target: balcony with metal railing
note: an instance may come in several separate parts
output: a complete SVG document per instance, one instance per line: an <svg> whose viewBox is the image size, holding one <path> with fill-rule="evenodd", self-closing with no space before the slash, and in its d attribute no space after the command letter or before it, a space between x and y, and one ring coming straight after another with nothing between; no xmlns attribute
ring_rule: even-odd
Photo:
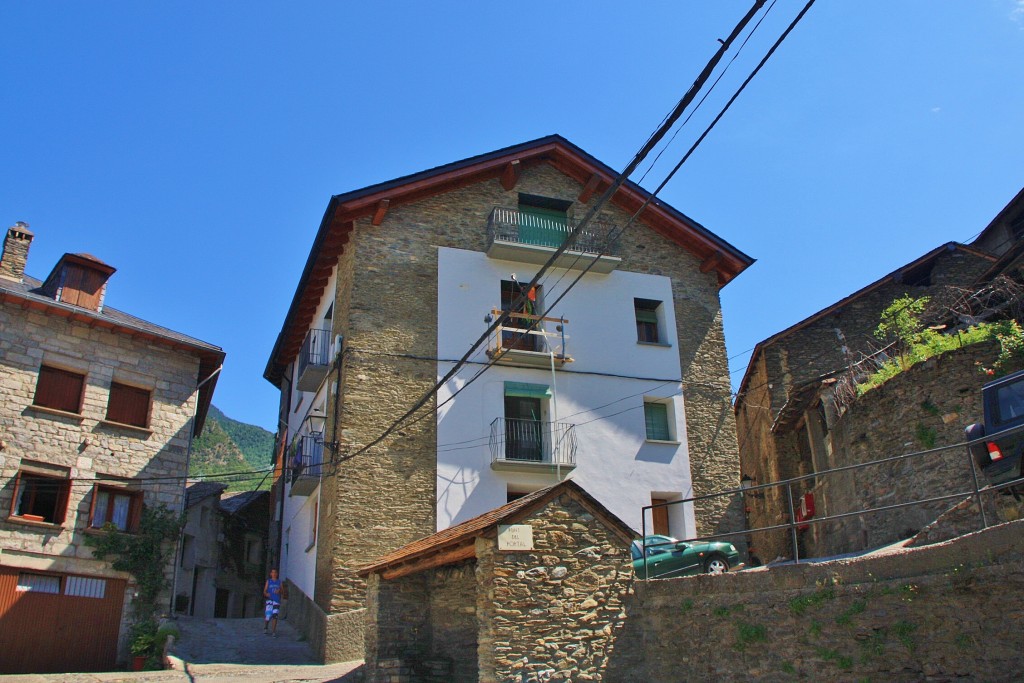
<svg viewBox="0 0 1024 683"><path fill-rule="evenodd" d="M320 434L299 436L295 454L291 462L291 480L292 484L290 495L308 496L315 490L321 479L324 468L323 454L324 445Z"/></svg>
<svg viewBox="0 0 1024 683"><path fill-rule="evenodd" d="M542 471L556 471L569 472L576 467L577 438L573 424L498 417L492 422L490 435L491 467L497 470Z"/></svg>
<svg viewBox="0 0 1024 683"><path fill-rule="evenodd" d="M487 255L492 258L536 264L545 264L552 254L564 243L576 226L571 220L558 220L510 208L495 207L489 216L487 227ZM608 273L614 270L621 261L618 240L613 237L614 229L610 224L590 222L581 233L576 236L555 262L555 267L569 269L584 269L590 267L591 272Z"/></svg>
<svg viewBox="0 0 1024 683"><path fill-rule="evenodd" d="M318 388L328 373L330 360L330 330L322 329L310 329L303 342L298 356L298 377L297 386L299 390L307 392L315 392Z"/></svg>

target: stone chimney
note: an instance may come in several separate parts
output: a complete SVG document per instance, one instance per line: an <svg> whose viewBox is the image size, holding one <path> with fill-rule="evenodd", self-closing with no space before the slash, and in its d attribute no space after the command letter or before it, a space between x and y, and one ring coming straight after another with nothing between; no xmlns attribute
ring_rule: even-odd
<svg viewBox="0 0 1024 683"><path fill-rule="evenodd" d="M30 245L34 235L26 222L18 221L15 225L9 228L4 240L2 256L0 256L0 278L23 282L24 273Z"/></svg>

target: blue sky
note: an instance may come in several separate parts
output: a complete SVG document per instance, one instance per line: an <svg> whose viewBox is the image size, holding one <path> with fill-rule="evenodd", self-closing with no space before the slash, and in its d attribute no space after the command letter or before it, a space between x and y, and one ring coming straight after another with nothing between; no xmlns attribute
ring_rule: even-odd
<svg viewBox="0 0 1024 683"><path fill-rule="evenodd" d="M231 417L274 429L277 394L261 376L329 196L556 132L615 168L622 168L679 98L749 4L744 0L697 2L610 2L428 3L0 3L0 228L24 219L36 234L27 271L43 278L63 252L90 252L119 269L110 283L107 304L223 347L229 355L213 401ZM753 345L946 241L973 238L1024 184L1024 1L1011 0L820 0L660 196L759 261L722 291L727 341L735 384ZM653 189L803 3L779 0L718 88L642 183Z"/></svg>

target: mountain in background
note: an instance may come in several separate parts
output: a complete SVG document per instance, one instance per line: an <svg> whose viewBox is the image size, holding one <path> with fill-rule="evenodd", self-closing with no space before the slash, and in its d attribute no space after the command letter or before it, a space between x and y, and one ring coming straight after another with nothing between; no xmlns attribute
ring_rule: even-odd
<svg viewBox="0 0 1024 683"><path fill-rule="evenodd" d="M226 477L217 480L229 484L228 491L240 491L270 488L271 476L263 477L271 465L274 441L274 434L258 426L243 423L230 418L211 404L201 436L194 441L189 471L190 476L211 475L216 479L218 475L237 472L261 472L245 475Z"/></svg>

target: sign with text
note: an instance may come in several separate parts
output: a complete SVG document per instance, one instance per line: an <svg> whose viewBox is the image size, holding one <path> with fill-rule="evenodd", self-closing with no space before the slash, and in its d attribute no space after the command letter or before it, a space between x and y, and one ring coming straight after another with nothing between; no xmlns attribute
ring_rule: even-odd
<svg viewBox="0 0 1024 683"><path fill-rule="evenodd" d="M533 550L533 543L532 526L528 525L498 525L498 550L505 551L516 551Z"/></svg>

